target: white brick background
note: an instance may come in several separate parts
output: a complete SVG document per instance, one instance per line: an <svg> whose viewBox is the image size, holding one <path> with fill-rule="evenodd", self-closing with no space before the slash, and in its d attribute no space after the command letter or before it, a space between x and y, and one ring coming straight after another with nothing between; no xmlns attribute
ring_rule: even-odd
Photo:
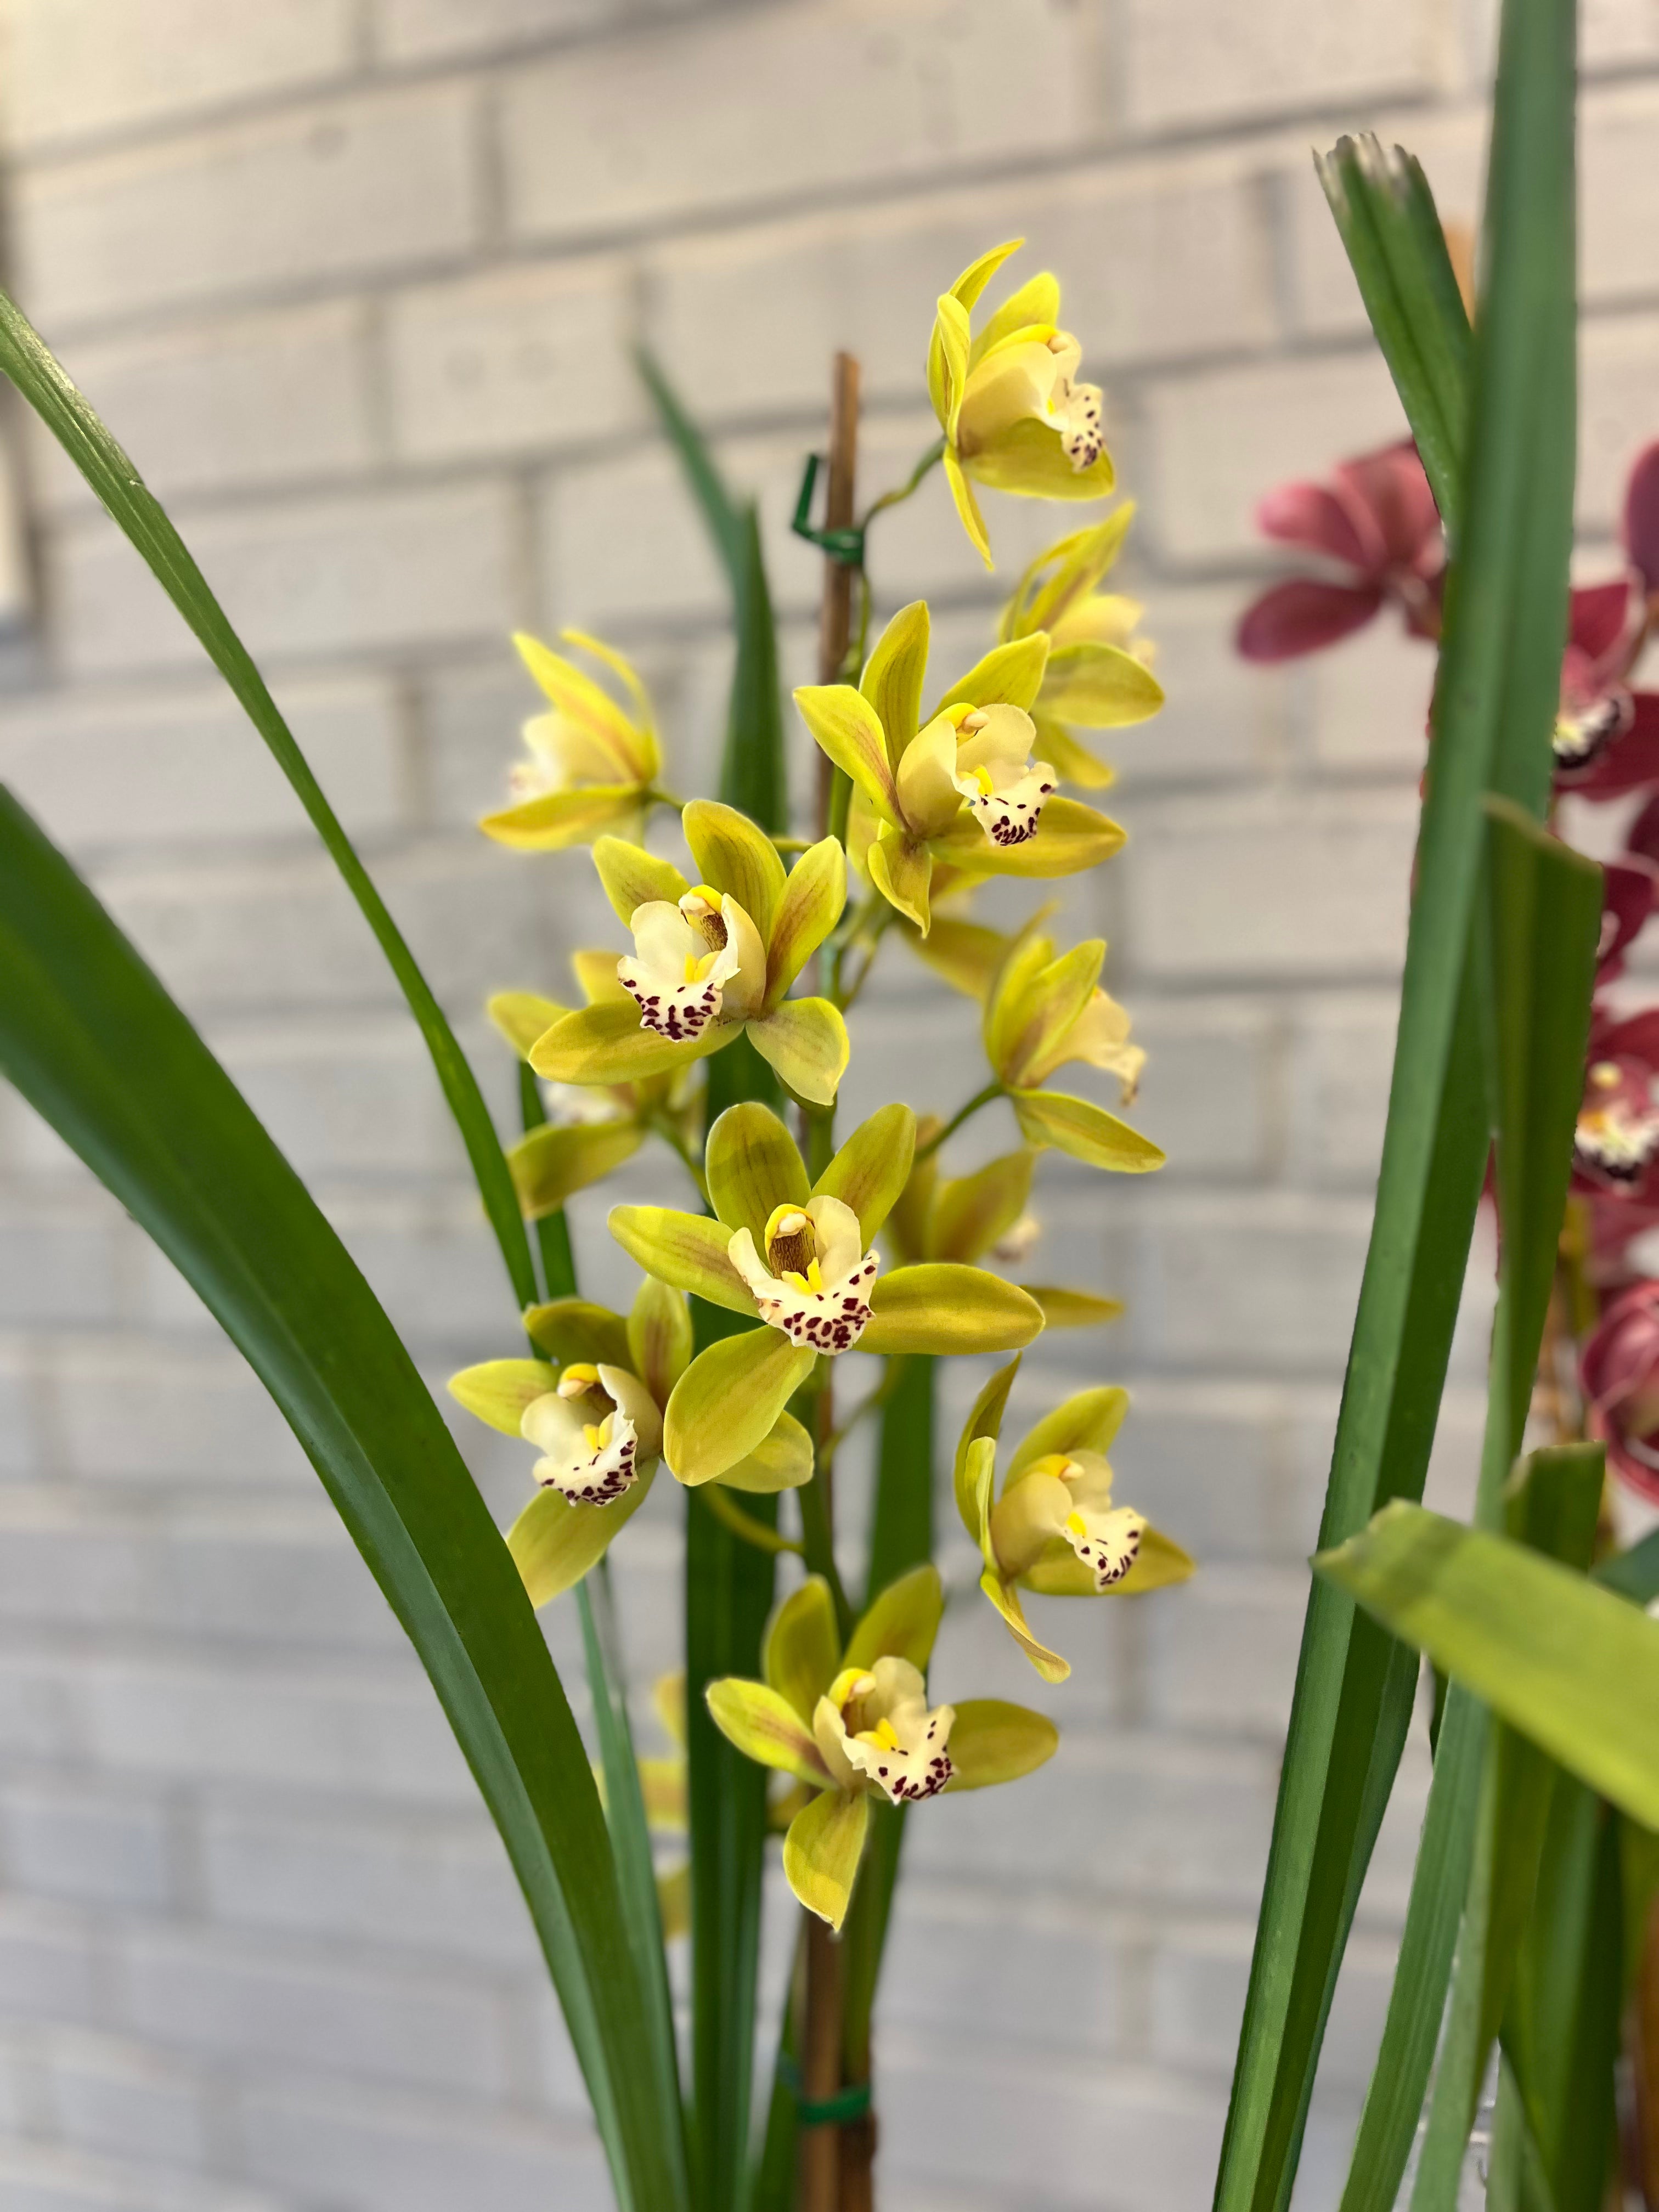
<svg viewBox="0 0 1659 2212"><path fill-rule="evenodd" d="M1031 1361L1021 1401L1101 1373L1136 1385L1121 1485L1202 1555L1202 1576L1178 1596L1067 1613L1064 1747L1039 1781L918 1817L880 2038L888 2205L898 2212L1196 2212L1207 2200L1382 1115L1428 666L1380 634L1288 674L1243 671L1229 631L1264 564L1249 518L1261 491L1399 428L1307 161L1343 126L1373 122L1423 151L1450 213L1474 212L1491 17L1479 0L2 0L9 269L20 296L165 497L253 649L506 1110L509 1084L476 1012L490 986L562 987L563 953L609 926L582 863L517 859L477 839L529 701L503 639L513 624L604 623L657 686L682 785L711 776L726 669L716 576L640 398L628 348L647 337L763 503L792 674L807 672L816 562L784 528L837 343L865 360L866 489L894 479L931 434L920 377L933 295L988 241L1025 228L1106 383L1170 710L1115 743L1128 854L1064 902L1068 926L1100 927L1152 1057L1140 1119L1173 1155L1165 1176L1126 1188L1048 1163L1043 1273L1109 1285L1131 1304L1114 1337L1060 1340ZM0 1103L0 2212L437 2212L603 2204L605 2186L521 1907L427 1686L281 1423L167 1267L15 1099ZM40 610L35 638L0 662L0 771L89 872L317 1188L436 1381L510 1340L504 1291L425 1063L374 950L278 779L151 583L57 455L20 423ZM1659 422L1659 12L1650 0L1596 0L1586 19L1584 524L1606 538L1625 460ZM1421 1789L1413 1764L1364 1903L1309 2143L1304 2204L1331 2204L1379 2020ZM979 1081L971 1023L896 961L855 1024L854 1108L897 1091L947 1107ZM945 655L976 651L995 599L933 482L874 542L881 597L934 596ZM618 1554L636 1674L672 1662L676 1499L661 1495ZM955 1548L942 1684L1033 1693ZM1467 1473L1479 1314L1464 1333L1437 1480ZM501 1516L522 1496L522 1454L465 1437ZM1035 510L988 501L1005 568L1042 542ZM591 1203L577 1236L590 1288L623 1285ZM550 1626L574 1688L571 1622Z"/></svg>

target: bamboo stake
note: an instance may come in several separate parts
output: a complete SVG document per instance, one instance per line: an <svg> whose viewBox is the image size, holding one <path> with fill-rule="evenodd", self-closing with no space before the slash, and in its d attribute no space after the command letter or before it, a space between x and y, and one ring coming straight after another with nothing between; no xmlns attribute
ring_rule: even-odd
<svg viewBox="0 0 1659 2212"><path fill-rule="evenodd" d="M810 2103L833 2100L842 2087L842 1961L838 1941L823 1922L806 1914L805 1998L800 2074L803 2098ZM838 530L851 526L854 511L860 376L857 359L842 351L835 356L832 376L824 527ZM838 2122L803 2125L798 2137L798 2212L842 2212L842 2132ZM854 570L826 555L820 608L818 679L826 684L842 681L850 635ZM817 1481L823 1485L824 1513L834 1541L832 1475L823 1452L834 1427L831 1388L827 1376L817 1401ZM819 753L817 797L817 835L828 835L833 767L826 754Z"/></svg>

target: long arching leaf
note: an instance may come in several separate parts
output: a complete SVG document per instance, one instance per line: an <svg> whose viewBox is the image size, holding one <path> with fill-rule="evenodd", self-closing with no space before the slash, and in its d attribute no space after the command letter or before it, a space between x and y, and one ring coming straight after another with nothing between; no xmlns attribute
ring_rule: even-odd
<svg viewBox="0 0 1659 2212"><path fill-rule="evenodd" d="M685 2205L672 2088L654 2064L647 2008L626 1932L611 1854L586 1750L512 1559L406 1350L332 1228L187 1020L91 893L8 792L0 796L0 1067L177 1265L246 1357L288 1419L424 1665L508 1850L568 2019L625 2212Z"/></svg>
<svg viewBox="0 0 1659 2212"><path fill-rule="evenodd" d="M268 746L291 785L380 945L417 1023L463 1140L520 1310L537 1300L529 1243L497 1133L471 1071L416 960L349 841L249 655L175 528L130 460L16 305L0 290L0 368L55 436L95 495L157 579Z"/></svg>

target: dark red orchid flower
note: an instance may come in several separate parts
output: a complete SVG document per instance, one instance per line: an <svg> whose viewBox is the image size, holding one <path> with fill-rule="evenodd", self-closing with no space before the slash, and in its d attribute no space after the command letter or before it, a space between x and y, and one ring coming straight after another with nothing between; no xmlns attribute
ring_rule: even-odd
<svg viewBox="0 0 1659 2212"><path fill-rule="evenodd" d="M1659 1281L1639 1281L1613 1301L1583 1348L1580 1364L1580 1383L1586 1407L1586 1428L1590 1438L1606 1441L1609 1471L1641 1495L1659 1502Z"/></svg>
<svg viewBox="0 0 1659 2212"><path fill-rule="evenodd" d="M1271 586L1244 612L1237 634L1237 648L1245 659L1270 663L1320 650L1366 625L1390 600L1401 608L1408 630L1423 637L1437 635L1439 594L1445 553L1438 514L1414 446L1408 441L1341 463L1326 483L1301 483L1278 487L1261 501L1255 520L1265 535L1320 556L1349 573L1341 579L1296 575Z"/></svg>
<svg viewBox="0 0 1659 2212"><path fill-rule="evenodd" d="M1659 695L1632 691L1626 680L1645 642L1648 625L1645 606L1632 590L1628 577L1572 591L1569 641L1564 657L1559 704L1554 734L1556 787L1590 800L1608 801L1659 781Z"/></svg>
<svg viewBox="0 0 1659 2212"><path fill-rule="evenodd" d="M1646 447L1633 465L1627 480L1623 528L1624 543L1630 562L1650 597L1659 590L1659 442Z"/></svg>
<svg viewBox="0 0 1659 2212"><path fill-rule="evenodd" d="M1583 1097L1576 1125L1573 1168L1575 1188L1607 1195L1623 1194L1644 1203L1659 1203L1659 1176L1654 1170L1659 1157L1659 1109L1654 1097L1656 1074L1659 1074L1659 1008L1650 1008L1622 1020L1613 1019L1599 1006L1593 1010Z"/></svg>
<svg viewBox="0 0 1659 2212"><path fill-rule="evenodd" d="M1620 860L1603 864L1604 897L1601 931L1596 961L1595 988L1599 990L1623 973L1626 953L1659 904L1659 864L1644 854L1628 853Z"/></svg>

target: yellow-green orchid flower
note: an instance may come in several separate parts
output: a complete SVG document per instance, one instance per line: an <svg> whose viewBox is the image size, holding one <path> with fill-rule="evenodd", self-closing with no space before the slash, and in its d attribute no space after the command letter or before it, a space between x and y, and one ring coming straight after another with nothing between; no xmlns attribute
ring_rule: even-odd
<svg viewBox="0 0 1659 2212"><path fill-rule="evenodd" d="M1040 1088L1061 1065L1079 1060L1116 1076L1123 1103L1132 1101L1146 1055L1131 1040L1129 1016L1097 983L1107 949L1103 939L1089 940L1058 955L1052 939L1040 933L1041 913L1013 937L955 919L941 921L918 950L948 981L983 1003L982 1035L989 1065L1013 1108L1024 1139L1035 1148L1054 1147L1100 1169L1135 1174L1159 1169L1166 1158L1152 1141L1091 1101Z"/></svg>
<svg viewBox="0 0 1659 2212"><path fill-rule="evenodd" d="M534 1220L559 1211L573 1194L603 1179L635 1154L653 1131L661 1133L678 1151L685 1149L696 1114L690 1070L675 1068L665 1074L610 1086L547 1085L549 1120L508 1148L507 1159L524 1217ZM570 1010L556 1001L525 991L494 994L485 1008L494 1024L520 1059L528 1062L534 1043ZM590 1006L625 996L616 977L614 954L579 951L571 962Z"/></svg>
<svg viewBox="0 0 1659 2212"><path fill-rule="evenodd" d="M653 798L662 757L649 697L634 669L620 653L581 632L566 629L562 641L598 659L620 680L635 708L632 718L585 672L532 636L516 633L513 642L551 707L523 725L527 756L510 773L511 806L483 817L479 826L494 840L520 849L543 852L587 842L608 830L636 827Z"/></svg>
<svg viewBox="0 0 1659 2212"><path fill-rule="evenodd" d="M1054 499L1085 500L1104 496L1115 487L1114 465L1105 447L1101 389L1079 380L1082 350L1076 338L1059 326L1060 287L1054 275L1043 271L1018 288L975 336L969 313L998 268L1024 242L1017 239L997 246L969 266L939 302L927 363L929 393L944 435L943 463L959 517L988 568L993 565L988 532L969 478L1005 492Z"/></svg>
<svg viewBox="0 0 1659 2212"><path fill-rule="evenodd" d="M860 684L801 687L793 695L812 735L826 755L851 778L862 823L849 825L849 844L882 896L926 934L930 926L935 870L946 869L952 887L994 873L1053 878L1090 868L1121 849L1125 834L1116 823L1078 801L1052 798L1056 772L1030 755L1036 735L1030 709L1038 696L1048 655L1048 639L1039 633L996 647L946 690L924 725L921 711L930 638L928 607L918 600L896 614L870 655Z"/></svg>
<svg viewBox="0 0 1659 2212"><path fill-rule="evenodd" d="M884 1107L852 1133L814 1185L791 1134L769 1109L748 1102L726 1109L708 1132L705 1175L714 1218L655 1207L617 1206L608 1217L612 1236L642 1268L675 1288L767 1325L724 1338L700 1352L677 1384L665 1410L665 1457L678 1480L691 1486L719 1478L768 1437L791 1395L806 1381L818 1357L835 1358L855 1346L872 1352L964 1353L1012 1349L1030 1343L1043 1325L1040 1308L1021 1290L981 1269L954 1264L920 1264L879 1275L874 1241L911 1172L915 1119L907 1105Z"/></svg>
<svg viewBox="0 0 1659 2212"><path fill-rule="evenodd" d="M1111 1466L1104 1455L1128 1407L1122 1389L1106 1386L1076 1394L1038 1422L1017 1448L998 1495L995 1487L996 1448L1006 1400L1020 1364L1018 1357L988 1381L970 1413L955 1455L954 1486L958 1510L985 1563L980 1586L1038 1673L1053 1683L1068 1678L1070 1664L1036 1638L1027 1625L1018 1591L1053 1596L1133 1595L1183 1581L1195 1571L1191 1557L1132 1507L1113 1504Z"/></svg>
<svg viewBox="0 0 1659 2212"><path fill-rule="evenodd" d="M831 1595L823 1577L811 1577L777 1607L762 1653L764 1681L729 1677L709 1683L706 1694L710 1714L733 1746L757 1762L793 1776L813 1793L791 1821L784 1843L784 1871L799 1903L839 1931L847 1915L868 1832L870 1799L878 1794L894 1806L1017 1779L1044 1764L1057 1746L1057 1730L1045 1717L1002 1700L978 1699L928 1708L925 1674L944 1606L938 1570L926 1565L884 1590L841 1650Z"/></svg>
<svg viewBox="0 0 1659 2212"><path fill-rule="evenodd" d="M645 1278L627 1320L601 1306L574 1297L530 1308L524 1316L526 1332L550 1359L506 1358L471 1366L450 1378L449 1392L467 1411L503 1433L521 1437L538 1449L532 1473L538 1492L515 1520L507 1540L534 1607L546 1604L581 1579L599 1559L649 1492L662 1449L665 1412L691 1359L692 1332L686 1301L660 1280ZM747 1449L721 1469L719 1479L732 1488L767 1493L800 1485L812 1474L812 1445L805 1430L781 1407Z"/></svg>
<svg viewBox="0 0 1659 2212"><path fill-rule="evenodd" d="M838 841L828 837L803 852L787 874L773 842L735 809L699 799L684 809L683 830L702 879L693 886L672 864L619 838L602 837L594 845L594 862L613 909L635 934L635 953L613 963L617 988L584 1009L562 1016L534 1043L529 1060L538 1075L570 1084L612 1085L669 1073L747 1035L793 1094L817 1105L832 1103L850 1050L842 1014L823 997L787 998L791 985L839 919L846 899L845 858Z"/></svg>
<svg viewBox="0 0 1659 2212"><path fill-rule="evenodd" d="M938 1150L927 1149L944 1125L932 1115L917 1124L918 1152L908 1180L886 1224L885 1235L895 1260L902 1265L930 1261L973 1263L988 1257L1006 1266L1018 1265L1039 1232L1039 1224L1026 1210L1037 1154L1030 1147L995 1159L966 1176L945 1180L939 1175ZM1023 1283L1019 1285L1043 1311L1045 1328L1094 1326L1116 1319L1123 1311L1121 1302L1062 1287Z"/></svg>
<svg viewBox="0 0 1659 2212"><path fill-rule="evenodd" d="M1042 632L1050 641L1042 687L1031 709L1038 748L1061 779L1085 788L1103 788L1114 780L1112 769L1077 740L1070 726L1099 728L1126 726L1145 720L1161 709L1164 695L1150 666L1152 647L1135 635L1142 609L1134 599L1095 589L1116 559L1135 508L1127 501L1103 523L1062 538L1033 560L1003 611L998 637L1005 644Z"/></svg>

